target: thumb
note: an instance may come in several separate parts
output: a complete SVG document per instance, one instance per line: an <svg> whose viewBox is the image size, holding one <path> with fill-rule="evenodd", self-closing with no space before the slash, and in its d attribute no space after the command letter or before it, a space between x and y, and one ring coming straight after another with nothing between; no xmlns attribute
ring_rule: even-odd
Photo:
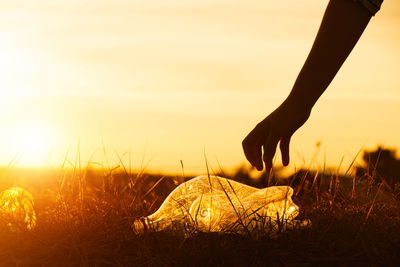
<svg viewBox="0 0 400 267"><path fill-rule="evenodd" d="M280 147L282 158L282 162L284 166L287 166L289 163L289 146L291 137L290 136L288 137L282 137L280 140Z"/></svg>

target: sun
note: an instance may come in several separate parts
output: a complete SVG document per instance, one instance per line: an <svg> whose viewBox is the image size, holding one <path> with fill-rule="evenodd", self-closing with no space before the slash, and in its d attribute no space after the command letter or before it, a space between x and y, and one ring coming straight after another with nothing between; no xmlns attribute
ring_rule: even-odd
<svg viewBox="0 0 400 267"><path fill-rule="evenodd" d="M40 165L44 163L50 151L52 144L52 137L49 130L44 127L38 126L28 126L30 127L25 127L18 132L17 136L17 140L19 149L20 157L19 164L26 166L36 166Z"/></svg>

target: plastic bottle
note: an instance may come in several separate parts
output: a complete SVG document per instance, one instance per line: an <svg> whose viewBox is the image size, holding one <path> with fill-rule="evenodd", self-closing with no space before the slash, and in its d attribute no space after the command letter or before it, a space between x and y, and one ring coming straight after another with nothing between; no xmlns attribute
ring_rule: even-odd
<svg viewBox="0 0 400 267"><path fill-rule="evenodd" d="M217 176L208 176L204 175L192 179L182 184L172 191L157 211L150 216L136 220L132 226L135 232L140 234L149 231L173 230L184 231L191 230L218 232L250 233L264 231L272 233L289 228L309 225L309 221L301 222L293 219L299 214L299 207L292 202L293 188L286 186L275 186L262 189L254 188L238 182Z"/></svg>
<svg viewBox="0 0 400 267"><path fill-rule="evenodd" d="M32 194L26 190L22 188L18 187L12 187L0 193L0 213L1 217L12 231L19 229L18 226L21 226L29 230L33 229L36 224L36 214L34 208L34 202Z"/></svg>

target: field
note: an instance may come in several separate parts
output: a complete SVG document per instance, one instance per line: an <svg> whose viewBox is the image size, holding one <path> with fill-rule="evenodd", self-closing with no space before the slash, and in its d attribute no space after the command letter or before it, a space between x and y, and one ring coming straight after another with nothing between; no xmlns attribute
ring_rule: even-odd
<svg viewBox="0 0 400 267"><path fill-rule="evenodd" d="M32 192L37 217L36 226L31 230L27 230L24 224L14 222L13 228L9 228L6 216L0 217L0 266L163 266L192 265L196 266L219 265L243 266L256 265L285 266L318 265L384 265L394 266L400 264L400 213L399 196L374 177L340 176L334 172L314 173L304 170L279 183L291 184L295 188L294 202L302 208L299 217L312 220L312 226L305 230L280 233L277 238L271 238L267 235L255 239L235 234L226 234L194 232L187 236L178 235L173 232L149 233L138 235L133 233L131 225L135 219L152 213L159 207L167 195L179 184L193 176L169 176L141 173L130 173L123 168L108 169L66 168L42 170L2 168L0 172L1 191L16 185ZM257 183L246 178L246 173L243 168L236 173L225 176L261 187L263 183ZM269 184L275 184L278 179L271 179Z"/></svg>

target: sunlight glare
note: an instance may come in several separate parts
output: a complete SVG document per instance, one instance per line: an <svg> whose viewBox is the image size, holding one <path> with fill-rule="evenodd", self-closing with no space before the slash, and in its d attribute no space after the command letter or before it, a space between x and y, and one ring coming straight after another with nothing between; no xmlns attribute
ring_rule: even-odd
<svg viewBox="0 0 400 267"><path fill-rule="evenodd" d="M52 139L49 130L43 127L35 126L31 126L33 127L28 127L21 130L18 135L18 139L19 150L21 154L21 158L20 163L23 163L23 165L36 165L43 164L51 148L52 144Z"/></svg>

